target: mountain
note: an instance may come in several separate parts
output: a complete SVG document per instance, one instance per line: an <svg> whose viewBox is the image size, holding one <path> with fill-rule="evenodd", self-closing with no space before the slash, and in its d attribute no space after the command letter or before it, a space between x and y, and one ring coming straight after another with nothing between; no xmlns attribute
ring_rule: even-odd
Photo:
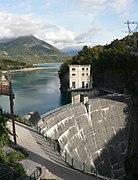
<svg viewBox="0 0 138 180"><path fill-rule="evenodd" d="M77 53L81 50L81 48L77 49L73 49L70 47L68 48L63 48L62 51L63 52L66 54L73 56L78 54Z"/></svg>
<svg viewBox="0 0 138 180"><path fill-rule="evenodd" d="M38 39L32 35L28 35L30 36L23 36L10 40L12 41L4 42L4 41L0 43L0 58L2 58L4 57L20 61L24 61L27 63L34 63L53 62L62 62L66 60L67 59L67 55L66 55L58 49L53 46L49 44L44 41Z"/></svg>
<svg viewBox="0 0 138 180"><path fill-rule="evenodd" d="M0 43L4 43L9 42L17 38L14 37L12 38L4 38L0 39Z"/></svg>

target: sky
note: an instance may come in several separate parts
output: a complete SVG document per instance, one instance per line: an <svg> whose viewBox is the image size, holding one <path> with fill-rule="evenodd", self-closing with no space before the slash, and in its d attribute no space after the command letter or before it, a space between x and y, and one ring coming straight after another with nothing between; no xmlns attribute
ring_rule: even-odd
<svg viewBox="0 0 138 180"><path fill-rule="evenodd" d="M128 30L126 24L124 24L127 20L134 21L138 22L138 0L0 0L0 39L16 37L27 35L33 35L38 38L47 42L56 47L60 49L81 49L85 45L92 47L99 44L103 45L108 44L115 39L120 39L128 34ZM136 25L131 25L132 31Z"/></svg>

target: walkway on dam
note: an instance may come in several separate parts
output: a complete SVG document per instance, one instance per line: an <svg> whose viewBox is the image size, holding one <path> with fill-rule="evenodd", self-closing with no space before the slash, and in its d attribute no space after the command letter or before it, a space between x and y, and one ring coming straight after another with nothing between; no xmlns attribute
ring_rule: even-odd
<svg viewBox="0 0 138 180"><path fill-rule="evenodd" d="M47 170L45 169L47 169L53 174L55 179L58 180L95 180L99 179L99 178L86 174L83 173L73 169L68 166L67 165L51 148L41 135L38 134L35 129L29 127L23 124L16 122L16 126L17 142L18 145L26 150L28 154L29 154L28 159L22 161L23 166L24 166L27 171L27 175L29 175L37 168L35 167L41 166L43 170L44 168L46 173ZM11 122L8 122L8 126L12 131L12 126Z"/></svg>

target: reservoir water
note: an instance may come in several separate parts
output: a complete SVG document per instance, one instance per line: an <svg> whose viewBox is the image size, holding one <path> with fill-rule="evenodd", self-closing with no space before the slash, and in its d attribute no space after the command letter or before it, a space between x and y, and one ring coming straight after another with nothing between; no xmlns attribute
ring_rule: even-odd
<svg viewBox="0 0 138 180"><path fill-rule="evenodd" d="M58 77L58 72L60 65L61 64L44 64L46 65L41 65L45 69L41 69L32 71L20 72L16 72L12 73L12 80L13 90L15 94L14 107L15 114L21 115L25 115L32 111L37 111L40 113L38 114L43 114L53 109L61 106L69 102L68 96L62 95L59 89L60 85ZM5 112L10 112L9 103L9 97L7 96L1 96L0 99L0 104Z"/></svg>

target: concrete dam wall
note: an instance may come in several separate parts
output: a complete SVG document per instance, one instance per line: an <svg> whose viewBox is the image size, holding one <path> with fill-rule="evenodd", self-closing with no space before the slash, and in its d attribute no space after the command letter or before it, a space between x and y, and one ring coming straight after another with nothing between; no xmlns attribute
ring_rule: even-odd
<svg viewBox="0 0 138 180"><path fill-rule="evenodd" d="M50 113L47 115L43 115L43 117L38 123L38 128L41 133L45 136L50 137L53 139L58 140L62 153L61 155L64 157L71 157L68 163L77 169L83 170L89 173L97 173L103 176L109 177L113 177L119 179L125 176L124 163L126 153L128 144L129 128L129 113L131 105L130 99L120 95L106 95L108 96L101 97L94 99L89 100L87 104L80 103L76 104L70 104Z"/></svg>

